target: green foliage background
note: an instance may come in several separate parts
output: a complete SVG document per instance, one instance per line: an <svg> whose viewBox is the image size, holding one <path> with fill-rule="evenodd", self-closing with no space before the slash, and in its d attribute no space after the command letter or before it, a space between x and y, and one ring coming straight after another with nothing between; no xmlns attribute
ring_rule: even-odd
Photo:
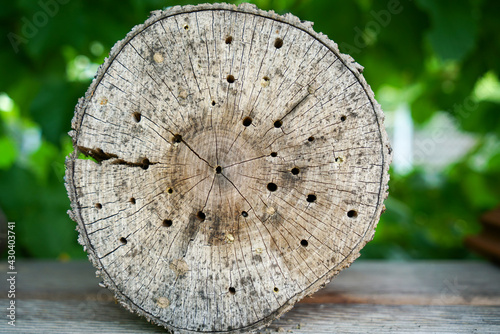
<svg viewBox="0 0 500 334"><path fill-rule="evenodd" d="M498 140L500 133L500 91L497 76L500 72L500 19L500 2L492 0L461 1L403 0L376 1L372 0L341 1L333 0L254 0L260 8L280 13L291 12L302 19L315 22L315 30L326 34L338 43L342 52L349 53L366 68L364 74L386 112L405 104L411 108L412 117L417 126L425 125L438 110L448 112L463 131L473 133L477 139L477 145L462 158L442 170L430 171L417 165L411 172L403 174L392 172L387 210L383 216L374 239L363 251L364 258L464 258L472 256L463 246L463 236L479 231L477 220L479 214L500 204L500 154ZM131 0L127 1L93 0L2 1L0 16L0 63L2 68L0 78L0 206L9 220L16 222L18 256L48 258L79 258L85 256L76 239L75 225L65 213L70 208L63 182L65 156L72 150L68 133L76 100L84 94L96 69L115 42L123 38L130 29L147 18L149 11L175 5L204 3L208 1ZM30 31L26 22L40 23ZM44 23L40 11L50 14ZM392 14L383 17L383 12L395 8Z"/></svg>

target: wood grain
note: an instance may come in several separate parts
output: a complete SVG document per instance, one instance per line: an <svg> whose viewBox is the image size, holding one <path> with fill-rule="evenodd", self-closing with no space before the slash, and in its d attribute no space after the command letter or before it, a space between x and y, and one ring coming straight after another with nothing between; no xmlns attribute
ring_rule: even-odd
<svg viewBox="0 0 500 334"><path fill-rule="evenodd" d="M258 329L290 309L296 302L318 290L359 256L359 251L372 237L386 198L390 150L383 124L383 114L361 74L362 68L348 56L340 54L335 43L312 30L312 25L290 15L280 16L246 4L239 6L218 4L182 7L156 12L114 46L87 93L76 108L72 134L75 151L67 162L67 188L72 204L71 216L78 224L80 239L107 286L123 306L175 332L241 332ZM80 159L82 154L94 159Z"/></svg>

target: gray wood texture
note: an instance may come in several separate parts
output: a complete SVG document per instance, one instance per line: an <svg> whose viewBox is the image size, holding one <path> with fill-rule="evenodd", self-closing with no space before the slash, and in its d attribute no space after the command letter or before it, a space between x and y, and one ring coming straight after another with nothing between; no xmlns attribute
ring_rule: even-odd
<svg viewBox="0 0 500 334"><path fill-rule="evenodd" d="M408 262L356 261L350 268L339 274L338 278L310 298L305 298L287 313L262 332L324 333L500 333L500 269L486 262L468 261L422 261ZM7 326L5 322L0 322L0 333L165 333L165 330L133 315L117 305L111 292L98 286L99 278L94 277L95 269L87 262L60 263L48 261L20 262L18 278L18 315L16 327ZM5 295L0 295L0 307L5 308L7 300ZM0 270L6 272L6 265L2 262Z"/></svg>
<svg viewBox="0 0 500 334"><path fill-rule="evenodd" d="M239 6L216 4L173 8L155 13L115 45L75 112L72 135L75 151L67 162L67 186L72 205L71 216L78 224L80 239L103 281L124 307L178 333L215 332L243 332L260 328L292 308L295 303L324 286L359 256L359 251L373 236L387 193L390 148L383 124L383 114L362 74L362 68L350 56L340 54L335 43L312 29L312 24L290 15L280 16L246 4ZM92 157L94 161L81 158L80 154Z"/></svg>

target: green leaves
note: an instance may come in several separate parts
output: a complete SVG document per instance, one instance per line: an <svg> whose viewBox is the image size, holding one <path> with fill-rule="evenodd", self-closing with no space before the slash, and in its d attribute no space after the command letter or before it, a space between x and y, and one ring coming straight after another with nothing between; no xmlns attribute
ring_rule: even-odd
<svg viewBox="0 0 500 334"><path fill-rule="evenodd" d="M5 136L1 137L0 138L0 152L2 152L0 155L0 169L7 169L11 167L14 163L17 155L17 149L15 143L13 139Z"/></svg>
<svg viewBox="0 0 500 334"><path fill-rule="evenodd" d="M415 170L407 175L391 174L390 196L373 242L363 250L363 256L385 258L462 258L470 255L462 244L462 237L478 230L477 219L482 212L500 203L500 148L497 143L500 132L500 60L500 25L498 17L500 2L492 0L474 1L390 0L386 1L294 0L253 0L260 8L285 13L290 11L304 20L313 21L315 30L325 33L339 45L341 52L348 52L365 68L364 75L385 110L390 112L404 105L410 107L413 120L418 126L423 125L438 111L448 111L462 129L478 136L477 148L443 170L434 171L432 179L425 170ZM203 3L208 1L168 0L123 1L118 5L113 1L70 1L52 8L54 15L36 1L8 1L2 4L0 32L0 60L2 71L0 78L0 108L12 99L14 104L9 111L0 110L0 206L9 219L17 222L21 255L33 257L84 257L81 247L76 243L75 225L66 214L69 204L63 182L64 158L72 149L68 134L75 105L90 83L94 64L101 64L113 44L124 37L133 26L143 22L151 11L168 6ZM14 34L23 40L16 46L9 42L8 34ZM39 20L44 14L49 19L45 22ZM30 24L36 24L29 35Z"/></svg>
<svg viewBox="0 0 500 334"><path fill-rule="evenodd" d="M417 3L428 12L432 21L432 28L428 33L428 38L433 51L444 61L448 60L461 61L466 55L472 51L475 45L477 32L477 21L478 11L476 7L477 2L467 1L463 1L459 2L451 0L442 1L422 0L418 0Z"/></svg>

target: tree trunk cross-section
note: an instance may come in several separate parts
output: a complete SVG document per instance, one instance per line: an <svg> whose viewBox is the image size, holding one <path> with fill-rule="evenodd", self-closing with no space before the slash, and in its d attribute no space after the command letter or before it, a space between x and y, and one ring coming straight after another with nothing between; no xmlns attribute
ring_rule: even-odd
<svg viewBox="0 0 500 334"><path fill-rule="evenodd" d="M174 332L243 332L258 329L290 309L296 302L322 287L357 258L360 250L372 237L386 198L390 150L383 124L383 114L361 74L362 68L348 56L340 54L335 43L313 31L311 22L303 22L291 15L280 16L249 5L214 4L173 8L156 12L142 25L137 26L111 50L109 57L100 68L86 95L77 106L71 133L75 150L67 162L67 188L72 205L71 216L78 224L79 239L104 282L123 306Z"/></svg>

